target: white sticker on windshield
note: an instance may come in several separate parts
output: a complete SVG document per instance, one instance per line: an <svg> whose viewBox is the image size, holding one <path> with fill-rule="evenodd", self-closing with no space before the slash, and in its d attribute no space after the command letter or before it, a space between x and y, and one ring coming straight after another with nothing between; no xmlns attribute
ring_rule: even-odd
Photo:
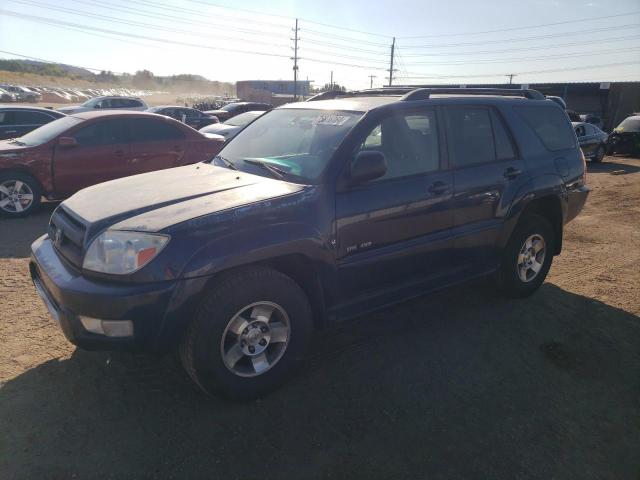
<svg viewBox="0 0 640 480"><path fill-rule="evenodd" d="M322 125L341 126L346 123L349 118L348 116L333 114L327 114L318 116L314 122L314 126L317 125Z"/></svg>

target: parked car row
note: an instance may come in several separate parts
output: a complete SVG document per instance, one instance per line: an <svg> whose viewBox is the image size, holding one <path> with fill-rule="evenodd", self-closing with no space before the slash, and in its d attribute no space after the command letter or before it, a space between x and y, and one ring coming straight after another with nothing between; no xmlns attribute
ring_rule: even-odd
<svg viewBox="0 0 640 480"><path fill-rule="evenodd" d="M152 92L123 88L107 89L50 87L0 84L0 102L25 102L34 103L38 102L57 103L72 103L83 102L95 97L108 95L115 96L145 96Z"/></svg>

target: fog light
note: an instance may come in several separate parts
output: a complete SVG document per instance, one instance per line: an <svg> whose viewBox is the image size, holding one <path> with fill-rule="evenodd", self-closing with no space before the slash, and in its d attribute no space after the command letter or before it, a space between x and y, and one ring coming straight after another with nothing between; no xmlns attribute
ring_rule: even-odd
<svg viewBox="0 0 640 480"><path fill-rule="evenodd" d="M83 316L79 316L80 320L84 328L88 331L92 333L103 335L110 337L133 337L133 322L128 320L104 320Z"/></svg>

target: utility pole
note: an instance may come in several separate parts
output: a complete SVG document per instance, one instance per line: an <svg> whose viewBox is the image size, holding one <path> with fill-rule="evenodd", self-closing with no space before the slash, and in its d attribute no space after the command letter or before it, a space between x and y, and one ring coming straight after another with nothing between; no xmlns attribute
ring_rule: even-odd
<svg viewBox="0 0 640 480"><path fill-rule="evenodd" d="M299 30L298 25L298 20L297 17L295 21L294 38L292 39L294 42L294 57L291 59L294 60L294 64L293 68L294 74L294 101L298 100L297 99L297 93L298 89L297 88L298 66L297 61L298 63L298 41L299 39L298 34Z"/></svg>
<svg viewBox="0 0 640 480"><path fill-rule="evenodd" d="M330 91L333 91L333 73L335 72L331 71L330 80Z"/></svg>
<svg viewBox="0 0 640 480"><path fill-rule="evenodd" d="M511 73L511 74L506 75L509 77L509 83L511 86L513 78L513 77L518 75L516 74Z"/></svg>
<svg viewBox="0 0 640 480"><path fill-rule="evenodd" d="M393 39L391 47L390 68L389 69L389 86L392 86L393 77L394 65L395 45L395 37L393 37Z"/></svg>
<svg viewBox="0 0 640 480"><path fill-rule="evenodd" d="M370 88L374 87L373 86L373 79L378 77L375 75L369 75L370 81Z"/></svg>

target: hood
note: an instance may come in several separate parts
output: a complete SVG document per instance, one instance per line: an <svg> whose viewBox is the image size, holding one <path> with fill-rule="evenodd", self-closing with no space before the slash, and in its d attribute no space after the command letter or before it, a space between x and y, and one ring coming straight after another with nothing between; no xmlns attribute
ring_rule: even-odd
<svg viewBox="0 0 640 480"><path fill-rule="evenodd" d="M15 143L8 139L6 140L0 140L0 156L9 154L10 155L14 154L21 153L27 149L32 148L32 146L22 145Z"/></svg>
<svg viewBox="0 0 640 480"><path fill-rule="evenodd" d="M82 112L89 111L90 109L80 106L70 106L66 107L61 107L56 110L58 111L67 114L77 113Z"/></svg>
<svg viewBox="0 0 640 480"><path fill-rule="evenodd" d="M156 231L181 222L220 211L296 192L305 187L299 185L215 166L206 163L192 165L143 174L111 181L89 187L78 192L63 203L65 209L69 209L91 224L91 229L94 233L108 226L123 230Z"/></svg>
<svg viewBox="0 0 640 480"><path fill-rule="evenodd" d="M220 124L215 124L207 126L200 130L202 134L215 134L219 136L225 136L231 131L239 129L241 127L218 123Z"/></svg>

